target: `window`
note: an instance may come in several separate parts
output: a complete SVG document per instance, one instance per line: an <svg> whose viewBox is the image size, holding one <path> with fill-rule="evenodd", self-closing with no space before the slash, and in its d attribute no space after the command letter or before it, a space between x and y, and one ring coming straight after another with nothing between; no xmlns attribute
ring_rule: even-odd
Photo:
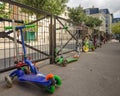
<svg viewBox="0 0 120 96"><path fill-rule="evenodd" d="M65 16L67 16L67 13L65 11Z"/></svg>

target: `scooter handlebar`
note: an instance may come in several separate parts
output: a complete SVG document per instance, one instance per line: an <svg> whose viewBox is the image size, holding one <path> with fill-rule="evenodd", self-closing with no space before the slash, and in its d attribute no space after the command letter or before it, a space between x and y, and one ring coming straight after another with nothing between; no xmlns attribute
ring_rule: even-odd
<svg viewBox="0 0 120 96"><path fill-rule="evenodd" d="M5 26L4 29L7 30L13 29L13 27L11 26Z"/></svg>
<svg viewBox="0 0 120 96"><path fill-rule="evenodd" d="M25 28L34 28L35 26L35 24L31 24L29 25L25 25Z"/></svg>
<svg viewBox="0 0 120 96"><path fill-rule="evenodd" d="M35 26L35 24L31 24L31 25L19 26L16 27L17 29L22 28L34 28ZM13 29L13 26L5 26L4 28L5 30L9 30Z"/></svg>

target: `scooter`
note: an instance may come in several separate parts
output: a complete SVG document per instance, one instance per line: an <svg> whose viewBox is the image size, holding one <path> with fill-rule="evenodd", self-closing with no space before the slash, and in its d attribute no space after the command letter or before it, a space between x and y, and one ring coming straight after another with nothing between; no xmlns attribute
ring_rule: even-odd
<svg viewBox="0 0 120 96"><path fill-rule="evenodd" d="M57 64L61 65L61 66L66 66L68 64L72 62L74 62L77 61L79 59L79 55L80 55L79 46L77 46L76 50L77 50L77 54L74 55L73 57L69 57L69 58L64 58L64 56L63 56L63 49L62 46L63 46L63 42L62 41L64 40L62 38L63 37L63 32L62 32L63 30L68 30L68 27L67 26L64 26L63 28L57 28L57 30L62 30L61 32L61 56L58 56L57 52L58 53L58 49L55 50L55 55L56 55L55 62ZM79 42L78 43L79 43ZM78 44L77 45L78 45Z"/></svg>
<svg viewBox="0 0 120 96"><path fill-rule="evenodd" d="M84 41L83 51L86 52L87 52L91 49L93 52L95 49L95 48L92 42L93 41L89 41L88 40Z"/></svg>
<svg viewBox="0 0 120 96"><path fill-rule="evenodd" d="M12 21L13 22L13 26L11 28L13 31L15 35L15 31L18 30L20 30L21 39L23 52L23 61L15 61L16 65L16 69L12 72L11 72L9 76L5 76L5 81L7 82L7 86L10 87L12 87L13 82L12 82L15 76L16 78L17 76L17 79L21 82L30 82L34 83L39 84L45 87L48 92L53 93L54 93L55 89L56 86L60 86L62 83L61 78L59 76L51 74L46 75L41 73L42 72L39 72L35 65L27 58L25 45L24 41L23 30L25 28L29 28L33 26L34 25L27 25L14 27L14 20L2 19L2 20L10 22ZM15 45L16 47L17 43L16 36L14 40ZM10 27L8 28L9 30L10 28Z"/></svg>

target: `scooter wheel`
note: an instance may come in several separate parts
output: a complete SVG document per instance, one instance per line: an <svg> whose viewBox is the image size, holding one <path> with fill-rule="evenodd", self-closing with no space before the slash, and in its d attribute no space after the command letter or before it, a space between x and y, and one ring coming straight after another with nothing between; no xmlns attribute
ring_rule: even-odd
<svg viewBox="0 0 120 96"><path fill-rule="evenodd" d="M88 52L89 50L89 48L85 46L83 46L83 48L84 52Z"/></svg>
<svg viewBox="0 0 120 96"><path fill-rule="evenodd" d="M64 68L67 64L67 60L64 60L62 64L62 65Z"/></svg>
<svg viewBox="0 0 120 96"><path fill-rule="evenodd" d="M54 75L54 77L56 84L55 82L56 86L58 86L59 87L62 83L62 81L60 77L56 75Z"/></svg>
<svg viewBox="0 0 120 96"><path fill-rule="evenodd" d="M7 84L7 87L10 88L11 88L13 84L12 83L12 78L11 80L10 76L5 76L5 80Z"/></svg>
<svg viewBox="0 0 120 96"><path fill-rule="evenodd" d="M51 85L53 86L47 87L47 91L51 93L54 93L55 90L55 86Z"/></svg>

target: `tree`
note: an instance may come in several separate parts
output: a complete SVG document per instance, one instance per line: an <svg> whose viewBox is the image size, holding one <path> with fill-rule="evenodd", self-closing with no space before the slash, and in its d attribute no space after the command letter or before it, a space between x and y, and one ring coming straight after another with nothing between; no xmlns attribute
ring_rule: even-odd
<svg viewBox="0 0 120 96"><path fill-rule="evenodd" d="M91 28L97 27L101 25L102 21L97 18L91 17L92 16L87 16L87 18L85 22L86 25Z"/></svg>
<svg viewBox="0 0 120 96"><path fill-rule="evenodd" d="M113 24L112 27L112 32L115 34L120 34L120 22Z"/></svg>
<svg viewBox="0 0 120 96"><path fill-rule="evenodd" d="M67 0L46 0L45 4L43 8L44 10L56 15L59 15L65 11L66 3L69 1Z"/></svg>
<svg viewBox="0 0 120 96"><path fill-rule="evenodd" d="M3 15L5 7L5 3L0 2L0 17L4 17L4 13Z"/></svg>
<svg viewBox="0 0 120 96"><path fill-rule="evenodd" d="M10 10L5 11L5 9L6 3L0 2L0 17L8 18L10 14Z"/></svg>
<svg viewBox="0 0 120 96"><path fill-rule="evenodd" d="M26 5L28 5L34 7L38 9L44 10L50 13L57 15L61 14L65 9L66 5L66 4L68 1L69 0L15 0ZM26 9L26 12L32 13L34 13L29 10L28 9L28 12ZM37 14L36 12L35 14Z"/></svg>
<svg viewBox="0 0 120 96"><path fill-rule="evenodd" d="M94 28L100 26L102 22L102 21L97 18L91 17L92 16L87 16L87 18L85 22L86 25L91 28L92 32L93 35L97 34L98 34L99 31L97 30L95 31ZM93 33L95 32L95 34Z"/></svg>
<svg viewBox="0 0 120 96"><path fill-rule="evenodd" d="M72 8L69 9L69 18L73 21L79 23L81 23L85 21L86 19L86 14L84 12L83 8L79 5L78 7Z"/></svg>

